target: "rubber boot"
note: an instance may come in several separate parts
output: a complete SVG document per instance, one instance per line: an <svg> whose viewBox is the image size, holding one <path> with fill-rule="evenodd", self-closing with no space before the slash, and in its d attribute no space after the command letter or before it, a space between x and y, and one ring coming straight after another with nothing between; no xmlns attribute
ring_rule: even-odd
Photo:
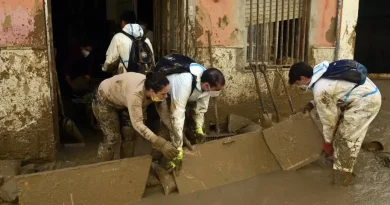
<svg viewBox="0 0 390 205"><path fill-rule="evenodd" d="M114 155L113 144L100 143L98 149L97 158L101 161L109 161L113 159Z"/></svg>
<svg viewBox="0 0 390 205"><path fill-rule="evenodd" d="M351 185L353 178L353 174L349 172L346 172L337 170L333 170L333 184L336 185L347 187L350 185Z"/></svg>

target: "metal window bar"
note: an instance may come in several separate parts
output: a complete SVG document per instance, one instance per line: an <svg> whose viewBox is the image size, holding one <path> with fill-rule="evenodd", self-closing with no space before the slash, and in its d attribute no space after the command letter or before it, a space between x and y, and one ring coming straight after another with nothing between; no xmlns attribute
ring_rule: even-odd
<svg viewBox="0 0 390 205"><path fill-rule="evenodd" d="M155 54L157 58L159 58L172 52L175 52L186 55L190 55L190 46L192 43L194 37L190 31L190 26L189 9L188 0L154 0L155 7L154 10L154 15L155 23L154 28L156 31L154 37L155 37L154 44Z"/></svg>
<svg viewBox="0 0 390 205"><path fill-rule="evenodd" d="M247 0L247 16L248 14L247 19L248 36L247 43L247 61L250 65L257 64L261 64L266 67L289 67L292 63L305 60L306 52L307 19L308 15L309 0L266 0L254 1ZM257 7L262 9L254 9Z"/></svg>

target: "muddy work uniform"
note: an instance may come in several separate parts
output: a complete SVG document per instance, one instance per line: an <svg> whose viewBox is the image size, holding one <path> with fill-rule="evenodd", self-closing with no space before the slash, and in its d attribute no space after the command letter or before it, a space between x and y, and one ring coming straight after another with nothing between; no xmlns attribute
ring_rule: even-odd
<svg viewBox="0 0 390 205"><path fill-rule="evenodd" d="M352 173L356 160L369 125L379 112L381 105L381 95L377 87L371 80L367 78L364 84L357 86L353 83L342 80L334 80L321 78L329 66L329 63L326 61L319 64L314 67L314 74L311 80L309 87L313 92L314 96L314 104L323 125L323 135L326 143L333 144L334 152L334 162L333 169L340 171Z"/></svg>
<svg viewBox="0 0 390 205"><path fill-rule="evenodd" d="M135 130L140 135L145 139L153 143L158 139L158 136L149 129L144 123L144 110L154 101L146 99L144 83L146 76L138 73L129 72L112 77L103 81L97 90L92 105L93 112L99 123L104 136L104 142L100 144L98 151L98 157L104 161L113 159L115 153L115 159L118 158L121 143L117 143L121 140L120 123L118 113L121 110L127 107L131 122L131 128ZM169 123L169 114L166 103L165 101L160 103L155 103L158 111L162 120L167 119ZM133 136L123 136L123 141L128 141L135 140Z"/></svg>
<svg viewBox="0 0 390 205"><path fill-rule="evenodd" d="M171 86L169 93L171 97L171 102L170 107L172 128L177 134L171 134L171 138L173 143L176 147L183 147L183 130L186 119L186 107L189 102L194 104L189 107L193 108L192 116L195 128L195 130L201 130L203 133L202 129L204 122L204 115L207 111L209 103L210 97L210 92L203 92L201 89L201 77L203 73L206 69L201 65L193 62L190 66L191 73L174 74L167 76ZM196 78L196 87L192 90L192 79L194 75Z"/></svg>

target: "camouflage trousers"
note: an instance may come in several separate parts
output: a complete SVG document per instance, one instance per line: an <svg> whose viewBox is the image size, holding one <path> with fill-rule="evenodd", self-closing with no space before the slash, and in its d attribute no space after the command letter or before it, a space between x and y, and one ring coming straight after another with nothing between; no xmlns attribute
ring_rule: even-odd
<svg viewBox="0 0 390 205"><path fill-rule="evenodd" d="M128 110L126 109L118 109L103 100L99 96L95 96L92 103L92 109L103 133L103 142L99 144L97 156L101 161L105 161L129 157L148 155L151 153L152 149L151 143L136 132L131 123ZM152 131L156 132L159 128L160 123L157 112L153 112L154 105L148 107L147 112L143 114L147 117L146 124Z"/></svg>

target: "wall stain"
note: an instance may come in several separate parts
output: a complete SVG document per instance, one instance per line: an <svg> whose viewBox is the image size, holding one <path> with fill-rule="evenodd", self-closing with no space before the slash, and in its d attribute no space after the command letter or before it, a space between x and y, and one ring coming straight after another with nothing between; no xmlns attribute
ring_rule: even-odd
<svg viewBox="0 0 390 205"><path fill-rule="evenodd" d="M12 20L10 15L6 15L4 20L2 24L2 27L4 32L8 32L12 27Z"/></svg>
<svg viewBox="0 0 390 205"><path fill-rule="evenodd" d="M333 17L331 19L331 24L330 24L328 29L325 35L327 41L331 43L335 42L336 36L336 28L337 24L336 19L337 18Z"/></svg>
<svg viewBox="0 0 390 205"><path fill-rule="evenodd" d="M228 26L229 23L226 15L225 15L221 18L222 17L218 18L218 28L219 26L222 30L223 29Z"/></svg>

